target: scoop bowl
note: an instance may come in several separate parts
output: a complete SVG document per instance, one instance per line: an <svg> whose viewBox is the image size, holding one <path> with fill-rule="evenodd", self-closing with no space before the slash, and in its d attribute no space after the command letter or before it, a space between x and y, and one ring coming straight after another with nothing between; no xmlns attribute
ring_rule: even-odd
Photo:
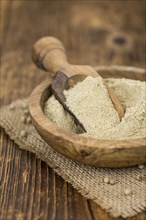
<svg viewBox="0 0 146 220"><path fill-rule="evenodd" d="M74 133L69 132L59 127L44 115L44 105L47 100L52 94L51 90L51 86L52 80L48 79L43 82L38 86L34 90L31 94L29 100L29 108L32 119L34 126L44 141L49 145L55 150L73 160L81 163L90 165L98 167L125 167L129 166L136 165L146 162L146 139L144 138L139 139L119 140L99 140L91 138L87 138ZM112 67L104 66L99 66L94 69L104 78L127 78L136 80L145 81L146 77L146 70L140 68L120 66L110 66Z"/></svg>

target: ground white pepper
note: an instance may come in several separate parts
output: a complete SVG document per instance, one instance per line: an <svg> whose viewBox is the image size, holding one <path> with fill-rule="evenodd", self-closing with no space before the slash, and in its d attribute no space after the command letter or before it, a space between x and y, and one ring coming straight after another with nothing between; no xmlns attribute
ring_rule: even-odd
<svg viewBox="0 0 146 220"><path fill-rule="evenodd" d="M110 181L109 177L105 177L103 180L104 183L109 183L109 179Z"/></svg>
<svg viewBox="0 0 146 220"><path fill-rule="evenodd" d="M22 130L20 134L20 135L22 138L27 136L27 132L24 130Z"/></svg>
<svg viewBox="0 0 146 220"><path fill-rule="evenodd" d="M101 78L97 78L87 77L85 80L77 84L72 88L67 91L64 91L66 98L67 103L70 108L76 115L83 124L87 132L82 134L83 136L95 138L100 139L112 140L116 140L140 138L146 138L146 112L145 108L146 102L146 94L145 90L146 86L146 83L141 81L126 79L108 79L106 80L110 87L112 87L119 99L125 111L125 114L121 122L120 121L117 113L110 99L107 91L105 87ZM45 105L44 111L47 117L49 118L59 126L70 131L77 133L77 129L71 116L67 113L64 110L58 101L52 95L47 101Z"/></svg>
<svg viewBox="0 0 146 220"><path fill-rule="evenodd" d="M115 184L115 181L112 177L109 182L112 186L113 185Z"/></svg>
<svg viewBox="0 0 146 220"><path fill-rule="evenodd" d="M131 191L128 187L126 190L125 188L124 194L127 196L131 194Z"/></svg>
<svg viewBox="0 0 146 220"><path fill-rule="evenodd" d="M139 165L138 166L139 169L144 169L144 164L141 164Z"/></svg>

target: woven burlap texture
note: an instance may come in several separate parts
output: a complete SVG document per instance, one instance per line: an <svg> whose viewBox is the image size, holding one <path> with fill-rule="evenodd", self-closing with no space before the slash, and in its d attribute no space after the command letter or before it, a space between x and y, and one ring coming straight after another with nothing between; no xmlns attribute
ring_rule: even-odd
<svg viewBox="0 0 146 220"><path fill-rule="evenodd" d="M57 174L61 176L75 188L84 196L95 201L99 205L108 212L114 217L118 217L121 216L125 218L128 217L132 217L146 208L146 166L142 169L140 169L136 166L128 168L119 168L115 169L105 168L98 168L92 167L85 165L80 164L69 159L65 157L59 153L55 151L43 141L36 131L32 124L23 123L21 119L24 114L24 110L22 107L26 103L27 105L27 99L13 101L15 107L12 110L12 106L5 106L1 108L1 117L0 124L14 141L18 144L20 148L30 151L36 154L40 158L48 164ZM104 177L108 177L115 180L115 184L104 183ZM126 196L125 193L125 189L131 189L131 194ZM22 138L22 131L27 131L27 136ZM142 180L138 180L139 175L142 176Z"/></svg>

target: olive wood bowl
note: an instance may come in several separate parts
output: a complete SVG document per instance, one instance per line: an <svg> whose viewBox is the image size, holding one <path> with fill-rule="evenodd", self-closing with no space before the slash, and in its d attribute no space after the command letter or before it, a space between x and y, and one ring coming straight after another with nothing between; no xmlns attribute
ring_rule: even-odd
<svg viewBox="0 0 146 220"><path fill-rule="evenodd" d="M36 129L44 141L49 145L55 150L73 160L81 163L90 165L98 167L125 167L129 166L136 165L146 162L146 138L140 139L118 140L100 140L91 138L87 138L74 133L68 131L59 127L49 119L45 115L43 111L46 100L52 95L51 89L51 85L52 79L44 80L39 86L37 86L31 94L29 100L29 108L33 123ZM111 78L109 77L118 78L127 78L136 80L145 81L146 77L146 73L145 69L137 68L133 67L119 66L99 66L94 69L104 78Z"/></svg>

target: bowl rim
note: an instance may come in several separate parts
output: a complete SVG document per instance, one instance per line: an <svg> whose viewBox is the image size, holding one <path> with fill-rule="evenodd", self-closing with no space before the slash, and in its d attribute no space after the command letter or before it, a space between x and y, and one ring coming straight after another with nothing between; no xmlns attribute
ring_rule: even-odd
<svg viewBox="0 0 146 220"><path fill-rule="evenodd" d="M52 79L48 79L46 80L45 80L33 90L29 98L29 108L30 114L34 122L35 126L41 127L46 133L51 134L56 138L63 139L67 141L72 142L81 146L85 145L89 148L93 148L96 149L100 147L100 149L107 147L110 149L115 148L119 149L137 147L141 147L145 146L145 144L146 138L131 139L125 140L101 140L89 137L79 136L79 135L72 132L70 132L58 126L48 118L47 117L44 113L40 105L42 96L42 94L50 85L52 81ZM133 72L137 73L146 74L146 70L142 68L140 68L129 66L120 66L114 65L112 66L100 66L94 67L96 71L104 70L107 71L122 71Z"/></svg>

